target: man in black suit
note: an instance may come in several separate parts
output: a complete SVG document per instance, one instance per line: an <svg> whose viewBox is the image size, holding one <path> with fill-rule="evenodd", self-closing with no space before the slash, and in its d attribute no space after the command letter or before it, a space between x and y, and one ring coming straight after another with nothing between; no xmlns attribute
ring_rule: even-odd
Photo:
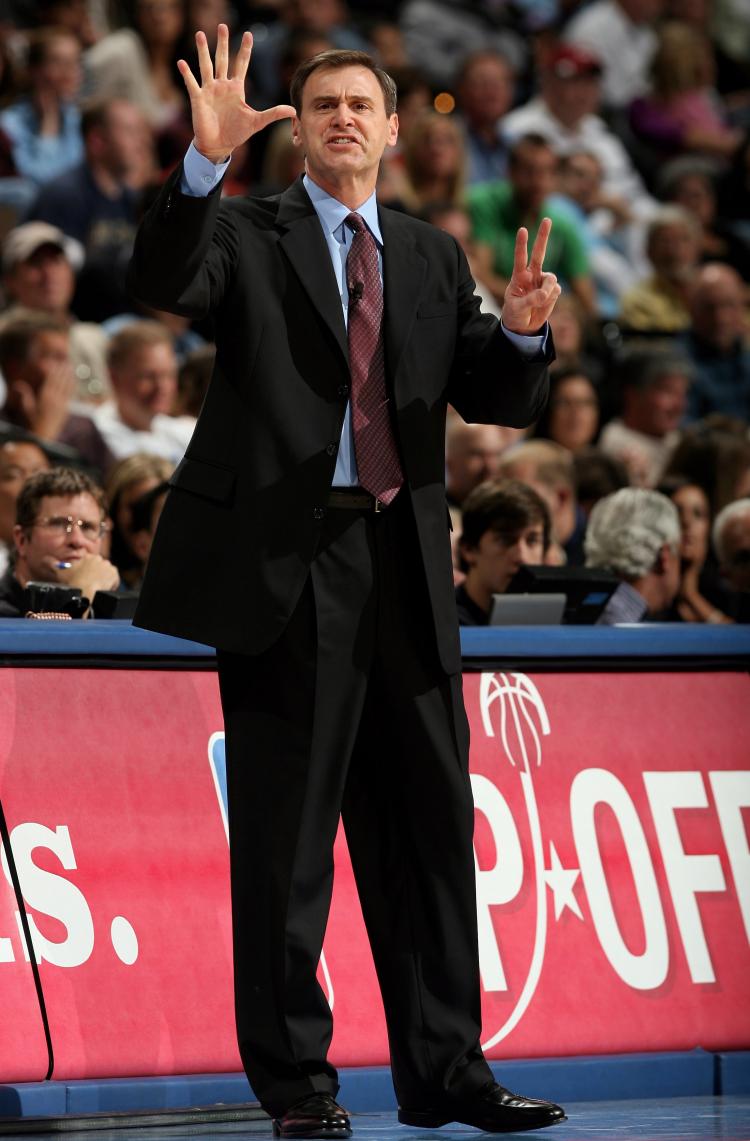
<svg viewBox="0 0 750 1141"><path fill-rule="evenodd" d="M546 396L546 320L560 289L541 266L550 223L545 223L527 265L525 230L519 233L516 269L506 297L505 328L480 313L466 261L452 238L424 223L377 207L374 193L379 160L398 132L393 81L361 53L326 52L301 66L292 85L293 105L256 113L243 100L252 39L247 32L229 78L227 29L220 25L214 66L203 33L197 35L201 84L180 60L192 107L195 142L143 222L131 270L132 287L145 303L196 317L214 316L217 348L215 372L187 454L175 473L156 536L137 618L143 626L216 645L227 742L236 1007L240 1050L249 1079L280 1137L348 1137L350 1119L335 1101L338 1075L326 1058L332 1030L330 1010L315 978L331 895L334 834L343 819L387 1015L392 1068L402 1121L431 1128L457 1119L494 1132L542 1127L564 1119L560 1107L511 1094L495 1083L479 1047L480 1011L472 841L473 816L444 482L444 416L448 399L467 420L526 425L539 413ZM306 175L275 199L221 199L219 185L229 154L267 123L286 116L306 157Z"/></svg>

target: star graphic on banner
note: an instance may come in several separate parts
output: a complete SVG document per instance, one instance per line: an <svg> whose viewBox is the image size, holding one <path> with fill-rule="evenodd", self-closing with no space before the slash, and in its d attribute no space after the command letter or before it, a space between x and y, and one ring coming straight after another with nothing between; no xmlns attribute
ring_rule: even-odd
<svg viewBox="0 0 750 1141"><path fill-rule="evenodd" d="M567 869L563 867L556 850L553 842L550 842L550 868L544 870L544 880L554 895L555 921L559 920L560 916L567 906L579 919L583 920L583 915L574 893L575 884L580 874L580 869Z"/></svg>

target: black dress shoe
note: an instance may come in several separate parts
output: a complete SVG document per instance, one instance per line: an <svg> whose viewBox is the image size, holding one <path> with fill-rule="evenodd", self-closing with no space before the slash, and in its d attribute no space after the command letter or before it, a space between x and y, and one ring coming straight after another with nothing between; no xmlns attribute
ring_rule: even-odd
<svg viewBox="0 0 750 1141"><path fill-rule="evenodd" d="M432 1108L418 1109L399 1108L398 1119L400 1123L425 1128L437 1128L451 1122L456 1122L470 1125L485 1132L518 1132L546 1127L566 1120L564 1109L553 1103L514 1094L494 1081L471 1096L463 1098L449 1098Z"/></svg>
<svg viewBox="0 0 750 1141"><path fill-rule="evenodd" d="M347 1111L337 1104L333 1097L326 1093L318 1093L304 1097L288 1109L282 1116L273 1119L273 1137L300 1138L349 1138L352 1132Z"/></svg>

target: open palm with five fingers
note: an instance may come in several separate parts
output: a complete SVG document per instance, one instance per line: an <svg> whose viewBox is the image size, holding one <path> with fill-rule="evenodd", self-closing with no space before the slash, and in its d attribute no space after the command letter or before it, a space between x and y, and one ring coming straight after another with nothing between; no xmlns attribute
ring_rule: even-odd
<svg viewBox="0 0 750 1141"><path fill-rule="evenodd" d="M251 32L245 32L234 65L234 74L229 78L229 32L226 24L219 24L215 60L212 64L206 36L201 30L195 34L201 83L199 84L185 60L179 60L177 65L190 98L195 147L202 155L214 162L225 160L253 135L275 121L296 115L292 105L279 105L260 112L254 110L245 102L245 80L251 55L253 38Z"/></svg>
<svg viewBox="0 0 750 1141"><path fill-rule="evenodd" d="M505 293L502 313L504 326L509 330L521 334L532 334L540 331L548 319L561 292L556 276L543 270L543 262L552 225L550 218L544 218L539 227L530 258L527 257L528 231L522 227L517 233L515 247L513 272Z"/></svg>

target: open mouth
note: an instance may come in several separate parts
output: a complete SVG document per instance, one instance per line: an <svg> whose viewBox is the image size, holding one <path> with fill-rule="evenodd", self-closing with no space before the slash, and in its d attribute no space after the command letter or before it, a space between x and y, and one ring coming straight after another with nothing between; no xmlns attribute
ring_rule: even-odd
<svg viewBox="0 0 750 1141"><path fill-rule="evenodd" d="M356 137L349 135L338 135L330 137L327 141L329 145L339 146L352 145L359 145L359 141Z"/></svg>

